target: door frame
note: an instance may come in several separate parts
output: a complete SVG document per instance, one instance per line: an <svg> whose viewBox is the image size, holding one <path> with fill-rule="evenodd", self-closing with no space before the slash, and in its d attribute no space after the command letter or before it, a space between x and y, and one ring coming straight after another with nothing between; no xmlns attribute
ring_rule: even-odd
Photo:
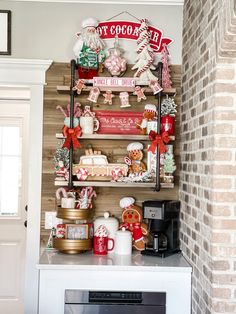
<svg viewBox="0 0 236 314"><path fill-rule="evenodd" d="M26 258L24 303L25 305L25 314L37 314L38 310L38 297L39 275L35 265L39 262L40 250L40 231L41 209L41 188L42 166L42 142L43 120L43 94L45 82L45 73L52 63L52 60L19 59L9 58L0 58L0 100L22 100L29 101L30 106L29 137L29 148L28 201L28 213L27 217L28 223L26 239Z"/></svg>

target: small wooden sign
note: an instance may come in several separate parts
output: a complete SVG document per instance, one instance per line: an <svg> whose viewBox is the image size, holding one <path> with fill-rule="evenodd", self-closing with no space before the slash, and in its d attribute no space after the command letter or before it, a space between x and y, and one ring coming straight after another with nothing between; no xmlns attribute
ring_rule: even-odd
<svg viewBox="0 0 236 314"><path fill-rule="evenodd" d="M94 77L93 80L93 86L100 87L119 87L123 88L128 87L135 87L135 78L131 77Z"/></svg>

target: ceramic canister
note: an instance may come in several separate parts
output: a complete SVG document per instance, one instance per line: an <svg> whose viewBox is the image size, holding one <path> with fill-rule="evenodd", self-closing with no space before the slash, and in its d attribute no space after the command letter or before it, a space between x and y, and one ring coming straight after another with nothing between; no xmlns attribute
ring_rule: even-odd
<svg viewBox="0 0 236 314"><path fill-rule="evenodd" d="M115 240L116 231L118 230L119 224L118 220L114 217L110 217L109 213L105 211L104 216L105 217L98 217L94 222L94 230L98 230L97 229L100 225L104 225L106 228L108 232L108 237L114 240ZM114 249L110 250L111 247L111 243L108 243L108 245L109 253L115 252L114 251Z"/></svg>
<svg viewBox="0 0 236 314"><path fill-rule="evenodd" d="M115 254L118 255L131 255L132 251L132 236L131 232L127 230L126 231L124 227L120 230L116 232L115 243Z"/></svg>

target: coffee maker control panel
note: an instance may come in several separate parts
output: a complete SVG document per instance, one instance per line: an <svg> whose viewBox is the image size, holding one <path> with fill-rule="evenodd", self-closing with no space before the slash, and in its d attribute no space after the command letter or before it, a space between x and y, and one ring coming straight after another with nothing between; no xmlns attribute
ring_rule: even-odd
<svg viewBox="0 0 236 314"><path fill-rule="evenodd" d="M164 219L164 215L163 208L161 207L157 208L159 207L153 207L145 206L144 209L144 218L147 219Z"/></svg>

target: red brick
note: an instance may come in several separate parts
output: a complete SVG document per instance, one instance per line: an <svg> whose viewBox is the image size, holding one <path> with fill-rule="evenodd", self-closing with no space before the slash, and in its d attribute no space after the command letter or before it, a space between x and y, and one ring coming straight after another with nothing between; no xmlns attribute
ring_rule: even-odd
<svg viewBox="0 0 236 314"><path fill-rule="evenodd" d="M217 107L232 107L234 102L234 101L233 97L229 96L216 96L214 99L214 106Z"/></svg>
<svg viewBox="0 0 236 314"><path fill-rule="evenodd" d="M232 80L234 78L235 74L235 73L234 69L217 68L215 72L215 77L216 79L225 80Z"/></svg>
<svg viewBox="0 0 236 314"><path fill-rule="evenodd" d="M212 196L212 201L221 202L236 202L236 193L234 192L216 192L212 194L213 198Z"/></svg>
<svg viewBox="0 0 236 314"><path fill-rule="evenodd" d="M214 228L218 229L233 230L235 231L236 229L236 219L218 219L214 218L213 220L213 224Z"/></svg>
<svg viewBox="0 0 236 314"><path fill-rule="evenodd" d="M229 299L231 296L231 289L227 288L213 288L212 294L213 292L213 297L223 299Z"/></svg>
<svg viewBox="0 0 236 314"><path fill-rule="evenodd" d="M212 236L212 243L227 243L231 241L231 235L228 233L213 233Z"/></svg>
<svg viewBox="0 0 236 314"><path fill-rule="evenodd" d="M230 269L230 265L228 261L226 260L217 260L212 262L212 266L213 270L218 270L216 271L223 270L221 271L225 270L229 270Z"/></svg>

